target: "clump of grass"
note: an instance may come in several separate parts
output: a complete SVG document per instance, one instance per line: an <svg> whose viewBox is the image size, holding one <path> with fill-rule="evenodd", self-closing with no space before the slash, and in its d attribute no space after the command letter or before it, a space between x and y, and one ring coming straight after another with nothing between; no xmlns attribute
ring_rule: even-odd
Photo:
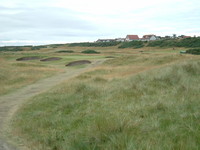
<svg viewBox="0 0 200 150"><path fill-rule="evenodd" d="M13 121L14 130L13 131L16 135L26 139L32 139L25 141L31 145L36 145L37 149L92 149L116 150L127 149L147 149L151 150L168 149L180 149L184 150L191 149L198 149L200 146L200 134L199 121L200 115L199 111L200 107L199 101L200 81L200 67L199 69L200 62L197 60L191 60L163 68L142 73L138 75L132 76L122 79L107 80L94 73L88 73L68 82L62 84L48 92L35 97L20 110Z"/></svg>
<svg viewBox="0 0 200 150"><path fill-rule="evenodd" d="M80 53L89 54L97 54L101 53L94 50L85 50Z"/></svg>
<svg viewBox="0 0 200 150"><path fill-rule="evenodd" d="M57 51L57 53L74 53L74 51L72 50L61 50Z"/></svg>

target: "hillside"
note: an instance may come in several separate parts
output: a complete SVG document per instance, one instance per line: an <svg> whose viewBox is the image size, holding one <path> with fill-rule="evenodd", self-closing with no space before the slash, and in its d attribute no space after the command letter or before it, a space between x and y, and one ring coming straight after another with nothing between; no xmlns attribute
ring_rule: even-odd
<svg viewBox="0 0 200 150"><path fill-rule="evenodd" d="M25 139L33 139L25 142L31 145L38 145L37 149L96 149L116 149L120 150L125 149L150 149L154 150L159 149L195 149L200 146L199 140L199 105L198 98L199 100L200 80L198 74L200 73L199 66L200 64L199 59L178 55L159 55L157 56L153 55L143 55L129 56L121 57L109 60L99 67L81 75L74 79L63 83L48 92L37 96L30 100L18 113L13 123L15 128L14 134Z"/></svg>
<svg viewBox="0 0 200 150"><path fill-rule="evenodd" d="M196 149L200 147L199 111L200 83L199 55L183 54L179 54L180 50L186 50L195 48L189 48L177 47L173 50L172 48L146 47L148 43L144 43L144 47L136 48L126 48L118 48L122 42L118 45L105 47L90 47L70 46L66 44L58 45L48 45L39 49L32 49L32 47L20 47L23 51L5 51L0 53L1 70L0 75L1 86L0 91L0 104L5 109L1 109L0 117L5 119L0 123L1 129L0 141L3 136L10 135L6 137L21 148L21 145L27 149L48 150L85 149L108 150L145 149L149 150L172 149L179 149L183 150ZM197 47L189 53L198 52ZM76 62L90 62L82 65ZM66 65L72 63L79 64L75 66ZM10 124L6 128L4 124Z"/></svg>

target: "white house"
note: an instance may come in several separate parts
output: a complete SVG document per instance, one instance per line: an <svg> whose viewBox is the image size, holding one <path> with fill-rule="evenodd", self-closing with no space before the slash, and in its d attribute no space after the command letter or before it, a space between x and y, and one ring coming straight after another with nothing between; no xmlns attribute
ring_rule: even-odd
<svg viewBox="0 0 200 150"><path fill-rule="evenodd" d="M115 41L120 42L124 42L125 40L125 38L116 38Z"/></svg>
<svg viewBox="0 0 200 150"><path fill-rule="evenodd" d="M144 35L143 38L139 39L142 41L152 41L157 40L157 37L154 35Z"/></svg>

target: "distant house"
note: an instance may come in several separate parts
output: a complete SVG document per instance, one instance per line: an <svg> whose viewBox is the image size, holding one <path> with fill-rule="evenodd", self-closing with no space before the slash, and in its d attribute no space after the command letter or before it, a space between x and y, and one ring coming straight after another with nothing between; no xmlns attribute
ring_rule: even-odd
<svg viewBox="0 0 200 150"><path fill-rule="evenodd" d="M152 41L157 40L157 37L156 36L152 34L153 35L144 35L143 38L139 39L142 41Z"/></svg>
<svg viewBox="0 0 200 150"><path fill-rule="evenodd" d="M99 39L95 42L111 42L115 41L115 39Z"/></svg>
<svg viewBox="0 0 200 150"><path fill-rule="evenodd" d="M191 36L183 36L183 38L191 38Z"/></svg>
<svg viewBox="0 0 200 150"><path fill-rule="evenodd" d="M125 38L116 38L115 41L118 42L124 42L125 40Z"/></svg>
<svg viewBox="0 0 200 150"><path fill-rule="evenodd" d="M163 38L160 36L156 36L157 40L161 40Z"/></svg>
<svg viewBox="0 0 200 150"><path fill-rule="evenodd" d="M125 41L138 41L139 39L138 35L127 35L125 39Z"/></svg>
<svg viewBox="0 0 200 150"><path fill-rule="evenodd" d="M191 36L188 36L182 35L177 38L181 39L186 38L191 38Z"/></svg>

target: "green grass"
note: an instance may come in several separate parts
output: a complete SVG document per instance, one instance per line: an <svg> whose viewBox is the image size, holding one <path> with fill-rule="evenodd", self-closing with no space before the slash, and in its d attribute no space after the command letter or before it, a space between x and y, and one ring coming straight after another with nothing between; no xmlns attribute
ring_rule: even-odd
<svg viewBox="0 0 200 150"><path fill-rule="evenodd" d="M172 56L154 57L152 54L152 59L148 59L144 65L150 62L154 65L159 64L162 58L166 58L163 64L168 64L170 60L179 59L179 61L175 64L151 70L134 75L130 75L123 78L115 78L107 79L105 75L112 75L113 71L105 70L109 67L115 67L116 71L120 74L121 69L128 65L127 70L130 70L130 66L142 62L139 57L133 56L132 60L138 59L140 61L131 63L131 56L128 58L118 58L110 60L100 67L104 75L100 74L98 69L91 72L85 73L72 80L65 82L48 92L38 95L31 100L18 112L13 121L13 134L22 138L24 143L32 149L73 150L132 150L136 149L147 150L169 150L173 149L190 150L198 150L200 147L200 106L199 102L200 80L200 62L198 58L191 59L185 56ZM113 65L123 61L120 60L124 59L123 66ZM147 58L143 57L144 61Z"/></svg>

